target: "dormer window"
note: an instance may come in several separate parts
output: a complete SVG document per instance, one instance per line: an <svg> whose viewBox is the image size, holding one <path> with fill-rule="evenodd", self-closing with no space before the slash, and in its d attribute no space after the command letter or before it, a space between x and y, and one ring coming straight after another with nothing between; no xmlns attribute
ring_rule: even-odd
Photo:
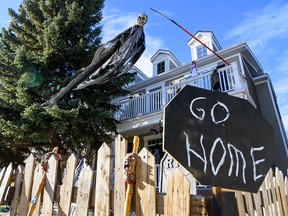
<svg viewBox="0 0 288 216"><path fill-rule="evenodd" d="M196 50L197 48L197 55L198 59L199 59L208 55L207 50L207 48L202 45L198 46L197 46Z"/></svg>
<svg viewBox="0 0 288 216"><path fill-rule="evenodd" d="M160 74L167 73L176 67L180 66L181 64L169 50L167 50L159 49L150 59L153 65L153 76L156 76Z"/></svg>
<svg viewBox="0 0 288 216"><path fill-rule="evenodd" d="M209 55L213 52L211 52L212 49L215 53L216 52L222 49L219 43L213 33L214 32L206 31L200 31L196 33L194 37L189 40L188 45L190 47L191 51L191 57L192 61L197 61L197 59L200 59ZM209 47L208 49L206 48Z"/></svg>
<svg viewBox="0 0 288 216"><path fill-rule="evenodd" d="M165 62L164 61L157 64L157 73L158 75L164 72L165 72Z"/></svg>

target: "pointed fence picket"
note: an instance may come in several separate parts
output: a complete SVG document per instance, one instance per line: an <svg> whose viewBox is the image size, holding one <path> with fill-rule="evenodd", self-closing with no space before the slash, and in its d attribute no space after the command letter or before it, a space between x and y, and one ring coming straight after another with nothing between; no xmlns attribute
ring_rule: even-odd
<svg viewBox="0 0 288 216"><path fill-rule="evenodd" d="M20 165L19 165L15 174L15 186L14 184L15 189L13 197L11 202L10 209L10 215L16 215L17 208L20 200L21 190L22 180L24 173L24 166Z"/></svg>
<svg viewBox="0 0 288 216"><path fill-rule="evenodd" d="M115 140L115 158L114 179L114 215L124 215L125 194L126 190L125 185L123 182L124 170L124 166L123 166L125 158L125 156L127 152L127 148L128 142L120 135L118 135Z"/></svg>
<svg viewBox="0 0 288 216"><path fill-rule="evenodd" d="M105 142L100 148L98 151L97 162L97 175L96 179L95 196L95 214L99 216L103 216L110 215L110 183L111 171L112 153L110 148Z"/></svg>
<svg viewBox="0 0 288 216"><path fill-rule="evenodd" d="M270 169L262 185L257 193L251 193L239 191L236 191L235 194L237 200L238 210L238 215L259 215L284 216L288 215L288 205L287 200L288 188L286 183L287 181L287 176L284 177L281 171L277 167L274 174L271 168Z"/></svg>
<svg viewBox="0 0 288 216"><path fill-rule="evenodd" d="M165 208L165 215L170 216L180 215L183 216L189 216L190 214L190 183L188 180L179 169L177 169L169 176L168 181L166 204L167 207L170 206L168 207L170 208Z"/></svg>
<svg viewBox="0 0 288 216"><path fill-rule="evenodd" d="M31 153L30 156L26 159L25 164L24 176L22 186L20 201L19 206L19 210L18 215L21 216L26 216L28 212L28 208L31 197L31 191L33 183L33 178L35 166L35 159L33 155Z"/></svg>
<svg viewBox="0 0 288 216"><path fill-rule="evenodd" d="M54 199L56 186L57 184L57 180L58 162L58 158L57 160L56 156L53 155L49 158L48 163L48 170L46 174L46 179L44 188L43 199L42 215L47 216L52 216L53 212Z"/></svg>
<svg viewBox="0 0 288 216"><path fill-rule="evenodd" d="M33 182L31 197L32 196L35 194L42 179L42 172L43 174L42 168L40 164L38 164L35 169L34 171ZM35 209L32 215L35 216L36 216L40 215L40 207L42 196L42 194L41 193L37 201Z"/></svg>
<svg viewBox="0 0 288 216"><path fill-rule="evenodd" d="M98 151L97 158L97 171L93 171L90 166L86 166L82 171L79 177L78 186L74 185L75 172L78 159L72 154L66 162L66 166L61 185L57 180L59 165L58 159L54 156L49 159L49 167L44 188L35 209L33 215L53 215L58 216L71 215L71 207L73 204L75 211L73 215L82 216L86 216L91 211L100 216L105 215L123 215L124 211L125 196L124 169L124 159L127 152L127 142L120 134L114 141L115 148L113 157L111 148L107 144L103 144ZM189 191L190 183L179 169L175 169L168 178L167 194L161 194L156 192L156 175L155 156L144 147L137 156L136 171L136 182L135 189L131 206L131 210L136 211L136 215L142 216L147 215L199 215L203 216L212 214L212 197L206 197L202 195L190 195ZM275 216L288 215L288 185L287 176L284 176L276 167L275 174L271 169L257 193L251 193L239 191L235 191L235 195L239 215ZM6 168L2 168L0 172L0 177L1 183L0 187L1 203L6 195L8 186L12 185L10 177L15 175L14 191L14 195L10 203L10 215L26 216L28 211L29 202L34 194L43 173L41 166L36 164L34 156L32 154L25 160L25 168L22 166L18 166L17 170L13 172L12 165ZM92 183L95 178L97 183ZM54 204L59 202L59 206Z"/></svg>
<svg viewBox="0 0 288 216"><path fill-rule="evenodd" d="M72 198L72 194L74 182L74 177L75 171L77 164L77 160L75 155L73 153L68 159L66 165L66 171L63 178L63 184L60 198L58 215L61 216L65 216L70 214L71 202Z"/></svg>
<svg viewBox="0 0 288 216"><path fill-rule="evenodd" d="M287 193L288 195L287 187L285 192L285 186L283 173L276 169L275 177L276 179L275 185L278 185L279 187L277 191L279 191L279 201L281 206L283 206L283 213L284 215L288 215L288 208L287 203L288 205L287 198ZM286 175L286 179L287 181L287 177ZM286 209L285 207L286 204Z"/></svg>
<svg viewBox="0 0 288 216"><path fill-rule="evenodd" d="M137 192L136 199L136 215L142 216L149 215L156 215L156 178L155 173L156 175L155 166L155 159L154 155L145 148L143 148L138 155L138 159L136 165L137 178L136 181L136 188Z"/></svg>
<svg viewBox="0 0 288 216"><path fill-rule="evenodd" d="M6 167L3 167L0 172L0 184L1 184L6 170Z"/></svg>
<svg viewBox="0 0 288 216"><path fill-rule="evenodd" d="M6 194L6 189L7 189L9 184L9 180L13 172L13 170L12 163L10 163L6 170L5 174L0 187L0 203L2 203L4 199L4 197Z"/></svg>
<svg viewBox="0 0 288 216"><path fill-rule="evenodd" d="M90 166L86 166L81 173L80 177L79 178L78 193L76 203L76 208L75 215L77 216L84 215L88 215L90 199L90 195L92 183L93 172Z"/></svg>

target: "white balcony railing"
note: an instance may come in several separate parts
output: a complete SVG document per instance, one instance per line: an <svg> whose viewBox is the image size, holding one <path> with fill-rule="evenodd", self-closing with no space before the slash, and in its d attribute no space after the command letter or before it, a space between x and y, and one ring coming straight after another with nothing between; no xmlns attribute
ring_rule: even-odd
<svg viewBox="0 0 288 216"><path fill-rule="evenodd" d="M205 89L211 90L211 83L210 79L212 71L202 73L196 77L192 77L189 75L185 76L181 79L170 85L166 86L164 84L157 90L145 93L136 97L131 98L127 98L114 102L118 105L120 105L120 108L115 117L116 119L121 121L141 116L155 112L163 110L165 106L177 93L180 90L187 85L194 86ZM240 80L234 77L240 74L235 72L238 70L231 66L227 66L223 68L217 70L219 77L220 83L220 87L222 92L227 92L235 90L236 83L235 80Z"/></svg>

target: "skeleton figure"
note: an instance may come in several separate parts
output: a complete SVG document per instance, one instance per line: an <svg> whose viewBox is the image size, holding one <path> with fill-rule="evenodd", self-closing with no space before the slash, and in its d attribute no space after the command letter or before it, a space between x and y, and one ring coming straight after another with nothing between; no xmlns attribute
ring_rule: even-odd
<svg viewBox="0 0 288 216"><path fill-rule="evenodd" d="M126 155L124 163L124 173L125 177L124 182L130 184L135 184L136 182L135 168L136 164L136 155L134 153L130 153Z"/></svg>
<svg viewBox="0 0 288 216"><path fill-rule="evenodd" d="M48 107L52 107L54 105L71 91L85 88L91 85L102 84L118 77L129 71L131 68L141 56L145 49L145 37L143 27L146 22L148 18L146 14L142 14L137 17L136 24L119 34L113 39L107 42L97 49L91 62L84 70L84 71L71 80L70 83L63 88L46 102L42 105L48 105Z"/></svg>
<svg viewBox="0 0 288 216"><path fill-rule="evenodd" d="M145 14L140 14L139 16L138 14L136 25L141 26L145 25L148 19L148 16Z"/></svg>

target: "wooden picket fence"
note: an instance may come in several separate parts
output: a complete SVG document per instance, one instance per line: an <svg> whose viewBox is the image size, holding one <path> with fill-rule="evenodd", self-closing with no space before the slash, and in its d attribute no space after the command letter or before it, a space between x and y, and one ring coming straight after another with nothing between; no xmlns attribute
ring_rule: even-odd
<svg viewBox="0 0 288 216"><path fill-rule="evenodd" d="M82 170L77 187L74 186L75 170L78 162L77 158L73 154L67 159L65 171L61 180L61 186L59 183L59 163L57 158L53 156L48 161L49 167L45 184L44 189L38 201L33 215L52 215L66 216L73 215L80 216L89 215L122 216L124 213L125 195L126 189L124 181L124 160L127 153L127 141L119 135L115 140L115 155L113 157L111 148L105 143L99 148L97 156L97 171L92 170L91 166L87 166ZM132 209L137 216L164 215L170 216L199 215L213 215L213 208L212 197L208 197L201 195L190 195L190 184L186 177L177 169L169 176L168 181L167 194L160 194L156 192L156 176L155 157L145 147L139 152L136 167L137 173L132 205ZM0 203L7 203L10 207L10 215L26 216L28 211L29 202L35 193L42 175L42 170L40 165L36 163L34 156L32 154L25 160L25 167L19 166L14 171L11 163L7 168L0 169ZM288 186L287 177L284 178L280 171L276 169L276 176L270 171L257 194L241 192L235 192L238 208L239 215L288 215L287 206L287 194ZM13 185L13 191L11 200L7 198L7 191L11 190ZM75 207L72 214L71 206Z"/></svg>
<svg viewBox="0 0 288 216"><path fill-rule="evenodd" d="M288 216L288 183L287 176L284 177L282 172L276 167L275 173L270 169L265 179L257 193L253 193L243 192L239 191L235 192L235 197L236 197L239 215L246 215L269 216Z"/></svg>
<svg viewBox="0 0 288 216"><path fill-rule="evenodd" d="M79 178L78 187L74 187L75 170L78 162L77 158L73 154L68 158L61 185L58 185L59 169L58 159L53 156L49 159L47 176L43 192L38 200L36 208L33 215L72 215L78 216L87 215L112 215L119 216L124 214L124 210L126 187L124 181L124 160L127 153L127 141L120 136L115 139L115 151L114 162L111 148L105 143L99 148L97 156L97 171L93 171L89 165L83 169ZM158 214L175 215L175 212L188 214L192 213L196 215L208 215L207 211L206 202L207 198L203 196L191 196L186 191L190 192L190 185L188 181L181 172L176 172L171 178L168 183L172 189L165 194L156 194L156 176L155 157L145 147L138 153L137 168L137 179L132 204L132 210L138 215L154 215ZM10 210L10 215L27 216L29 203L35 192L39 184L42 174L41 164L37 164L32 154L25 160L25 167L19 166L14 171L11 164L0 171L1 186L0 191L0 203L5 203L5 199L7 192L11 186L11 179L13 179L14 189L12 201L9 202ZM71 206L76 206L75 210L72 214L71 210ZM179 205L175 205L175 200L179 200ZM15 175L15 179L11 178Z"/></svg>

